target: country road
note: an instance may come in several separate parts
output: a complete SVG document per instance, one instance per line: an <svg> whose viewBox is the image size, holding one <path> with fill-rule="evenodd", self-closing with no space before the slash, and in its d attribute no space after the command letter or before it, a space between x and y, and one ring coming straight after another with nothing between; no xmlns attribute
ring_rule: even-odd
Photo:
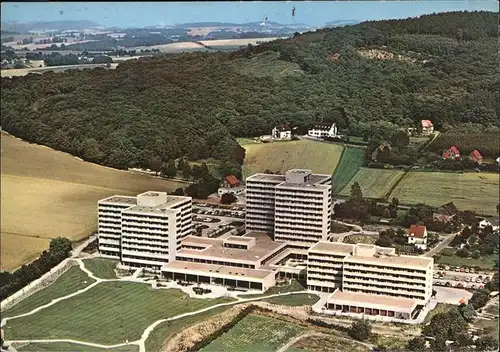
<svg viewBox="0 0 500 352"><path fill-rule="evenodd" d="M459 232L455 233L453 233L446 236L446 238L433 248L421 256L426 257L432 257L441 251L449 245L449 244L453 239Z"/></svg>

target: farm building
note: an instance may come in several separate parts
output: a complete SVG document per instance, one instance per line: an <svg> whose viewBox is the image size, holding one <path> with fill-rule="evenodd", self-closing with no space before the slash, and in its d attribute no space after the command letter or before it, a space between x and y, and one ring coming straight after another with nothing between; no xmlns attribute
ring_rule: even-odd
<svg viewBox="0 0 500 352"><path fill-rule="evenodd" d="M433 219L445 223L451 221L455 215L459 212L458 208L455 206L453 202L450 202L439 207L433 214Z"/></svg>
<svg viewBox="0 0 500 352"><path fill-rule="evenodd" d="M476 149L471 153L470 157L472 161L480 165L481 165L483 161L483 157L480 152Z"/></svg>
<svg viewBox="0 0 500 352"><path fill-rule="evenodd" d="M225 177L224 177L219 186L218 193L219 197L226 193L230 193L234 195L239 195L243 194L245 189L243 185L242 187L241 181L237 179L234 175L229 175Z"/></svg>
<svg viewBox="0 0 500 352"><path fill-rule="evenodd" d="M308 136L319 138L330 137L337 137L338 133L338 131L337 127L335 123L319 122L320 123L315 123L308 131Z"/></svg>
<svg viewBox="0 0 500 352"><path fill-rule="evenodd" d="M492 227L493 231L497 231L499 229L499 225L500 219L497 217L491 217L493 218L488 218L484 219L479 222L479 227L480 229L484 229L485 227L490 226Z"/></svg>
<svg viewBox="0 0 500 352"><path fill-rule="evenodd" d="M434 128L433 123L429 120L421 120L421 122L422 134L426 135L430 134L434 132Z"/></svg>
<svg viewBox="0 0 500 352"><path fill-rule="evenodd" d="M418 248L424 250L427 248L427 233L426 226L415 225L411 225L407 235L408 239L408 244L414 244L416 248Z"/></svg>
<svg viewBox="0 0 500 352"><path fill-rule="evenodd" d="M291 139L291 129L289 125L287 124L281 124L274 127L271 134L272 134L272 138L280 140L287 140Z"/></svg>
<svg viewBox="0 0 500 352"><path fill-rule="evenodd" d="M371 156L372 160L373 161L377 161L377 159L380 153L390 153L390 152L392 149L391 145L387 142L384 142L381 144L373 151Z"/></svg>
<svg viewBox="0 0 500 352"><path fill-rule="evenodd" d="M451 146L450 148L444 151L442 155L443 159L450 159L455 160L460 158L460 153L457 147L455 146Z"/></svg>

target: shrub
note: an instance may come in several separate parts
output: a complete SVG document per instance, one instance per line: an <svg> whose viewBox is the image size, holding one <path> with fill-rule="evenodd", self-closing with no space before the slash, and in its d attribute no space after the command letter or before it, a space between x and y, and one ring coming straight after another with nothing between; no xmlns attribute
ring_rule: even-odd
<svg viewBox="0 0 500 352"><path fill-rule="evenodd" d="M371 324L367 321L363 319L364 320L359 320L354 322L351 326L348 331L348 335L353 338L359 341L364 341L370 338L371 336L371 328L372 330Z"/></svg>
<svg viewBox="0 0 500 352"><path fill-rule="evenodd" d="M222 195L220 201L221 204L231 204L237 201L237 199L235 195L231 193L226 193Z"/></svg>
<svg viewBox="0 0 500 352"><path fill-rule="evenodd" d="M470 256L470 252L467 249L463 248L458 250L455 252L455 255L463 258L466 258Z"/></svg>

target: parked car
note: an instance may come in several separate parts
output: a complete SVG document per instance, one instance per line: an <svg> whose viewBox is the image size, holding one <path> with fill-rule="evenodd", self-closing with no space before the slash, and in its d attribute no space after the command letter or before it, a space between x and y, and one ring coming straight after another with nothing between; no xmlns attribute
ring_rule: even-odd
<svg viewBox="0 0 500 352"><path fill-rule="evenodd" d="M436 279L439 278L439 274L435 273L437 274L435 274L432 276Z"/></svg>
<svg viewBox="0 0 500 352"><path fill-rule="evenodd" d="M465 268L465 272L468 273L471 271L467 268Z"/></svg>
<svg viewBox="0 0 500 352"><path fill-rule="evenodd" d="M446 271L450 270L450 267L449 266L445 266L444 269L444 270L448 270Z"/></svg>
<svg viewBox="0 0 500 352"><path fill-rule="evenodd" d="M460 268L459 271L461 272L465 272L465 268Z"/></svg>
<svg viewBox="0 0 500 352"><path fill-rule="evenodd" d="M468 276L465 280L466 282L470 282L471 280L470 276L469 278Z"/></svg>
<svg viewBox="0 0 500 352"><path fill-rule="evenodd" d="M460 283L459 283L455 286L458 288L464 288L464 284Z"/></svg>
<svg viewBox="0 0 500 352"><path fill-rule="evenodd" d="M446 287L450 287L451 285L451 284L448 280L445 284Z"/></svg>
<svg viewBox="0 0 500 352"><path fill-rule="evenodd" d="M476 279L475 282L477 283L481 283L482 281L482 280L480 277Z"/></svg>

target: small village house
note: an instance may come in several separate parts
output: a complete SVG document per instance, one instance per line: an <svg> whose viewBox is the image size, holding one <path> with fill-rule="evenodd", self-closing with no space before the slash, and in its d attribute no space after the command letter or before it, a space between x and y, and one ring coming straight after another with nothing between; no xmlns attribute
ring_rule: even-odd
<svg viewBox="0 0 500 352"><path fill-rule="evenodd" d="M422 249L423 250L427 249L427 233L426 226L416 225L411 225L408 234L407 239L408 237L408 244L414 244L416 248Z"/></svg>
<svg viewBox="0 0 500 352"><path fill-rule="evenodd" d="M240 180L239 180L233 175L229 175L224 177L219 186L218 193L219 197L226 193L230 193L236 196L243 194L245 190L245 188L242 184Z"/></svg>
<svg viewBox="0 0 500 352"><path fill-rule="evenodd" d="M282 140L287 140L291 139L292 135L291 127L287 124L281 124L274 127L271 134L273 139Z"/></svg>
<svg viewBox="0 0 500 352"><path fill-rule="evenodd" d="M457 147L455 146L451 146L450 148L444 151L442 155L443 159L449 159L453 160L460 159L460 153Z"/></svg>
<svg viewBox="0 0 500 352"><path fill-rule="evenodd" d="M480 221L478 227L481 229L483 229L489 226L491 226L493 230L494 231L498 231L500 227L499 226L500 219L497 217L492 217L490 218L486 218Z"/></svg>
<svg viewBox="0 0 500 352"><path fill-rule="evenodd" d="M433 218L434 220L446 223L452 220L459 211L457 207L455 206L453 202L450 202L439 207L433 214Z"/></svg>
<svg viewBox="0 0 500 352"><path fill-rule="evenodd" d="M371 157L372 161L377 161L377 159L380 153L385 153L383 152L389 153L392 149L391 145L387 142L383 142L373 151Z"/></svg>
<svg viewBox="0 0 500 352"><path fill-rule="evenodd" d="M315 123L308 131L307 135L313 137L319 138L330 137L337 137L338 135L338 131L337 127L335 123L319 122L320 123Z"/></svg>
<svg viewBox="0 0 500 352"><path fill-rule="evenodd" d="M480 165L481 165L483 161L483 157L480 152L476 149L471 153L470 158L471 160L476 163Z"/></svg>
<svg viewBox="0 0 500 352"><path fill-rule="evenodd" d="M427 135L431 134L434 132L434 128L433 123L429 120L421 120L421 122L422 134Z"/></svg>

